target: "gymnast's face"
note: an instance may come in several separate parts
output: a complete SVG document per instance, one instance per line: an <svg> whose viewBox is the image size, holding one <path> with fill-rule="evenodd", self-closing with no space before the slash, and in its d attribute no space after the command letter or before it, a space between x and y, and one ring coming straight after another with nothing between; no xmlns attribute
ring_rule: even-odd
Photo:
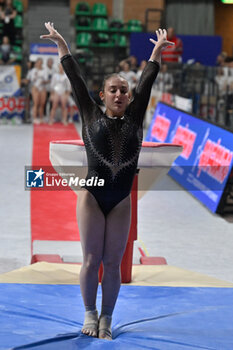
<svg viewBox="0 0 233 350"><path fill-rule="evenodd" d="M128 82L123 78L119 76L113 76L106 80L104 88L104 89L105 90L100 92L100 96L101 100L105 103L106 109L106 114L110 116L123 116L124 113L129 103L130 98Z"/></svg>

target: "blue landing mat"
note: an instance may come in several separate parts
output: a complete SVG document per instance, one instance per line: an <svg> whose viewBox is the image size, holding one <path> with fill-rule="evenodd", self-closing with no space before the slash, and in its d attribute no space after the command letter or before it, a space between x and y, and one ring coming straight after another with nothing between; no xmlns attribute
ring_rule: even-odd
<svg viewBox="0 0 233 350"><path fill-rule="evenodd" d="M164 350L202 349L233 350L233 288L227 288L162 287L122 286L113 319L113 341L101 340L82 335L80 331L82 326L84 310L81 298L79 285L44 285L22 284L0 284L0 350L17 349L50 350L104 349L119 350L155 349ZM100 304L101 294L98 292L98 307Z"/></svg>

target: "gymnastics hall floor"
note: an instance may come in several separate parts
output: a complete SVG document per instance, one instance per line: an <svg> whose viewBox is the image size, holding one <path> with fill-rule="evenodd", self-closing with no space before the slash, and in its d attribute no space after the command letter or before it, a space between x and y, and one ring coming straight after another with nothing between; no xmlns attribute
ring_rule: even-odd
<svg viewBox="0 0 233 350"><path fill-rule="evenodd" d="M38 349L47 350L54 349L61 350L93 348L98 349L200 349L233 350L233 324L232 267L233 262L232 253L233 239L231 223L218 216L211 213L185 191L180 189L169 191L150 191L139 203L139 221L138 225L139 239L151 257L161 255L167 259L169 265L159 266L133 266L133 283L122 286L113 318L113 342L86 337L81 334L84 310L81 299L78 281L79 265L41 263L30 265L30 238L31 233L30 192L24 190L24 166L31 164L33 129L31 125L19 126L2 125L0 131L1 158L0 207L1 233L0 256L0 266L2 274L0 278L0 349ZM100 307L100 294L98 294L98 304ZM43 133L48 131L45 125ZM69 225L67 232L71 229Z"/></svg>
<svg viewBox="0 0 233 350"><path fill-rule="evenodd" d="M169 265L176 266L210 276L233 283L233 236L232 231L233 216L229 222L224 218L211 212L176 183L167 175L162 183L167 185L168 190L159 190L155 188L147 193L138 203L138 242L149 256L160 256L165 257ZM8 272L30 264L31 256L31 218L30 211L31 205L30 191L24 190L25 174L24 166L31 164L34 135L34 127L30 124L21 125L1 125L0 132L1 165L0 170L0 235L1 239L0 250L0 273ZM77 123L75 124L80 134L81 124ZM70 234L70 226L66 227L66 233ZM44 207L46 203L44 202L40 205ZM74 228L76 223L72 221Z"/></svg>
<svg viewBox="0 0 233 350"><path fill-rule="evenodd" d="M122 285L113 317L113 341L89 337L81 333L84 310L80 293L79 280L80 265L64 264L55 264L42 262L0 275L0 350L17 349L52 350L103 349L129 349L188 350L194 349L229 350L233 349L233 283L225 282L203 275L167 265L159 266L149 266L137 265L133 266L132 283ZM100 286L96 303L100 308Z"/></svg>

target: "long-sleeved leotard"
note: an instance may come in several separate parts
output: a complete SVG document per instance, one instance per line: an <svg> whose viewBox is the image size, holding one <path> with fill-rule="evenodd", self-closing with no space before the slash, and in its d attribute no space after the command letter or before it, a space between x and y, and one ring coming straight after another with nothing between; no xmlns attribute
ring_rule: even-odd
<svg viewBox="0 0 233 350"><path fill-rule="evenodd" d="M151 88L159 70L159 64L156 62L148 62L141 76L140 80L136 89L134 98L127 108L122 118L111 119L100 108L90 96L86 85L80 73L79 67L74 58L70 54L61 58L61 62L71 84L75 101L79 109L82 120L82 135L87 155L88 165L88 170L87 179L94 177L98 177L98 179L104 179L104 187L92 186L84 187L93 194L105 216L122 200L129 195L137 168L137 164L142 142L143 132L142 125L144 116L150 96Z"/></svg>

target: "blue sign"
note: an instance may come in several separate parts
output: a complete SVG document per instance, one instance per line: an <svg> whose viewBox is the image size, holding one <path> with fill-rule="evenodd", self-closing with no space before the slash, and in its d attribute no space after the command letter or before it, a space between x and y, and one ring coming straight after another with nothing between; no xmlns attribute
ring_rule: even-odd
<svg viewBox="0 0 233 350"><path fill-rule="evenodd" d="M27 170L26 173L26 187L29 188L37 188L44 187L44 174L45 172L41 169L39 170Z"/></svg>
<svg viewBox="0 0 233 350"><path fill-rule="evenodd" d="M215 66L217 57L222 50L222 36L190 35L176 35L181 39L183 43L183 47L182 62L184 63L193 58L195 62L199 62L204 65ZM130 55L135 55L140 63L144 59L149 59L151 52L153 48L153 44L148 40L157 36L153 33L147 33L141 32L139 33L131 33L130 38Z"/></svg>
<svg viewBox="0 0 233 350"><path fill-rule="evenodd" d="M173 164L169 174L178 182L211 210L211 211L216 212L226 184L229 176L233 167L233 134L230 132L186 113L173 108L160 102L157 106L150 126L146 137L146 141L159 142L165 142L183 145L183 151Z"/></svg>
<svg viewBox="0 0 233 350"><path fill-rule="evenodd" d="M30 54L41 55L58 55L58 49L56 45L54 44L41 44L33 43L31 44L30 45Z"/></svg>

